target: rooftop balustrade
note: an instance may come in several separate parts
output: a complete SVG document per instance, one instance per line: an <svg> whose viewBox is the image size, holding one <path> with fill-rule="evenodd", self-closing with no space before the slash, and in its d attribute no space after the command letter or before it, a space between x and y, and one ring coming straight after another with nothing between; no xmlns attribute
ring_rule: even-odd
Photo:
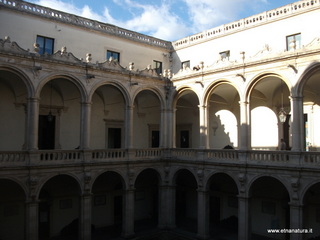
<svg viewBox="0 0 320 240"><path fill-rule="evenodd" d="M261 13L242 19L226 24L195 34L173 42L173 47L176 49L187 47L190 45L196 44L225 35L231 33L264 24L268 22L273 21L292 16L297 13L300 13L315 8L319 8L320 4L320 1L310 0L302 0L297 2L286 5L272 10Z"/></svg>
<svg viewBox="0 0 320 240"><path fill-rule="evenodd" d="M168 49L171 49L171 42L166 41L142 34L132 31L118 27L117 26L85 18L56 10L41 6L19 0L0 0L0 5L5 6L11 9L31 14L36 15L57 21L59 21L78 26L83 27L113 35L124 38L134 41Z"/></svg>

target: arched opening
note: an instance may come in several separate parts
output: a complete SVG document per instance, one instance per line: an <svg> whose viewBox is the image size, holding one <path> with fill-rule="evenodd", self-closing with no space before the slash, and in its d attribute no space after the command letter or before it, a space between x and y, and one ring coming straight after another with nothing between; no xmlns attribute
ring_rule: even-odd
<svg viewBox="0 0 320 240"><path fill-rule="evenodd" d="M105 85L98 88L95 92L92 97L91 124L91 147L94 149L103 149L124 148L125 142L125 101L123 95L119 89L113 86L109 85Z"/></svg>
<svg viewBox="0 0 320 240"><path fill-rule="evenodd" d="M228 236L228 239L238 239L238 199L237 197L238 193L238 189L236 184L232 178L226 174L222 173L217 173L210 178L208 183L209 197L209 211L210 233L211 236L216 238Z"/></svg>
<svg viewBox="0 0 320 240"><path fill-rule="evenodd" d="M15 150L20 150L25 148L25 136L26 122L27 100L28 94L26 86L23 82L19 76L9 71L1 70L0 73L1 76L0 81L0 133L0 150L10 151Z"/></svg>
<svg viewBox="0 0 320 240"><path fill-rule="evenodd" d="M320 230L319 226L320 222L320 183L317 183L313 185L307 190L303 199L303 226L307 229L312 229L312 233L307 234L303 234L305 235L303 239L318 239L320 236Z"/></svg>
<svg viewBox="0 0 320 240"><path fill-rule="evenodd" d="M79 226L80 210L80 190L78 182L68 175L58 175L48 180L43 186L39 195L39 240L45 240L52 237L62 237L75 240L78 239L80 230Z"/></svg>
<svg viewBox="0 0 320 240"><path fill-rule="evenodd" d="M105 172L98 177L95 181L92 188L92 224L95 230L92 237L94 239L99 239L103 236L104 237L113 238L120 237L122 229L123 217L123 206L124 202L123 197L124 185L122 177L118 173L114 172Z"/></svg>
<svg viewBox="0 0 320 240"><path fill-rule="evenodd" d="M238 148L238 120L240 116L240 109L239 102L240 98L238 93L232 85L228 84L221 84L216 87L212 91L208 101L209 109L209 127L208 131L209 135L209 143L210 148L221 149L228 145L234 148Z"/></svg>
<svg viewBox="0 0 320 240"><path fill-rule="evenodd" d="M3 240L13 240L11 239L20 240L24 240L26 232L25 233L26 227L25 221L26 217L26 213L25 207L26 197L24 192L22 188L15 182L11 180L4 179L0 179L0 190L2 194L0 196L0 238Z"/></svg>
<svg viewBox="0 0 320 240"><path fill-rule="evenodd" d="M175 138L177 148L195 148L199 147L199 137L200 132L199 127L199 101L197 95L193 91L189 90L184 90L180 95L177 101L176 106L176 140Z"/></svg>
<svg viewBox="0 0 320 240"><path fill-rule="evenodd" d="M133 143L134 147L141 148L156 148L160 147L160 141L161 141L160 137L161 109L161 104L159 99L157 95L153 92L149 90L144 90L137 95L134 101L134 115L133 119L134 123L133 132Z"/></svg>
<svg viewBox="0 0 320 240"><path fill-rule="evenodd" d="M305 84L303 88L303 97L304 129L304 135L305 139L304 144L306 151L320 151L320 138L319 134L317 134L320 130L320 124L318 120L320 116L320 96L319 98L320 85L319 81L320 75L320 69L318 66L317 68L308 79Z"/></svg>
<svg viewBox="0 0 320 240"><path fill-rule="evenodd" d="M135 232L139 232L156 228L158 224L159 210L159 173L152 169L146 169L141 172L138 176L135 183Z"/></svg>
<svg viewBox="0 0 320 240"><path fill-rule="evenodd" d="M197 208L198 210L197 203L197 183L195 178L193 174L189 171L185 169L177 171L175 180L176 188L176 201L175 208L176 212L175 213L176 225L178 229L195 233L197 232Z"/></svg>
<svg viewBox="0 0 320 240"><path fill-rule="evenodd" d="M251 143L252 149L261 150L274 150L278 149L279 142L278 131L278 122L276 114L270 109L266 107L257 107L251 111Z"/></svg>
<svg viewBox="0 0 320 240"><path fill-rule="evenodd" d="M276 234L272 235L266 231L269 229L281 229L290 228L290 208L288 204L290 200L288 192L284 185L278 180L272 177L261 177L254 181L250 188L250 208L251 228L252 234L250 238L254 240L263 237L285 240L290 239L289 234Z"/></svg>
<svg viewBox="0 0 320 240"><path fill-rule="evenodd" d="M50 149L76 149L80 144L80 122L81 108L80 104L81 100L81 94L75 84L68 80L63 78L57 78L49 81L43 88L40 95L39 119L38 140L38 148L47 150Z"/></svg>
<svg viewBox="0 0 320 240"><path fill-rule="evenodd" d="M279 76L273 75L268 75L263 77L256 83L251 91L250 96L251 126L251 145L253 149L262 150L281 150L281 139L283 139L285 147L285 150L289 150L292 143L290 136L291 136L290 122L291 110L290 101L289 97L290 93L286 84ZM268 138L263 135L267 134Z"/></svg>

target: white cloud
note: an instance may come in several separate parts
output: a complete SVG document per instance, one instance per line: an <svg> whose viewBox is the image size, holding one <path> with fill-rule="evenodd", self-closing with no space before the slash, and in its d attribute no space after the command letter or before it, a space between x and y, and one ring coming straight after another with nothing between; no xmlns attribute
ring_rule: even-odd
<svg viewBox="0 0 320 240"><path fill-rule="evenodd" d="M252 0L230 0L226 1L216 0L196 0L198 1L190 0L184 0L188 7L190 17L191 17L195 31L202 31L206 29L209 29L222 24L226 22L230 22L238 19L240 11L252 4Z"/></svg>
<svg viewBox="0 0 320 240"><path fill-rule="evenodd" d="M82 8L77 7L73 4L60 0L35 0L33 1L29 1L34 3L36 3L35 4L47 7L61 11L73 14L87 18L94 19L100 21L104 21L104 17L92 11L92 9L87 5L86 5Z"/></svg>

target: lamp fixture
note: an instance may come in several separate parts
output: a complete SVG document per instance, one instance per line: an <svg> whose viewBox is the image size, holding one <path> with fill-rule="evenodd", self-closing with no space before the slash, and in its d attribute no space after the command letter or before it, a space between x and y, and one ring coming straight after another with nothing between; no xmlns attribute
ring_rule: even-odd
<svg viewBox="0 0 320 240"><path fill-rule="evenodd" d="M281 79L281 107L279 112L278 115L280 122L283 123L286 121L287 114L284 109L283 104L283 84Z"/></svg>

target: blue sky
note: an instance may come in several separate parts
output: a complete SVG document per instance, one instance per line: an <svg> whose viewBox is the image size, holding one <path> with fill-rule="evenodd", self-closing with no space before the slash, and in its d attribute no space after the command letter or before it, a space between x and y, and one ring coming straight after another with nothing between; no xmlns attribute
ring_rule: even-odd
<svg viewBox="0 0 320 240"><path fill-rule="evenodd" d="M30 2L62 11L67 12L88 18L111 24L169 41L173 41L223 24L228 23L295 2L294 0L27 0Z"/></svg>

